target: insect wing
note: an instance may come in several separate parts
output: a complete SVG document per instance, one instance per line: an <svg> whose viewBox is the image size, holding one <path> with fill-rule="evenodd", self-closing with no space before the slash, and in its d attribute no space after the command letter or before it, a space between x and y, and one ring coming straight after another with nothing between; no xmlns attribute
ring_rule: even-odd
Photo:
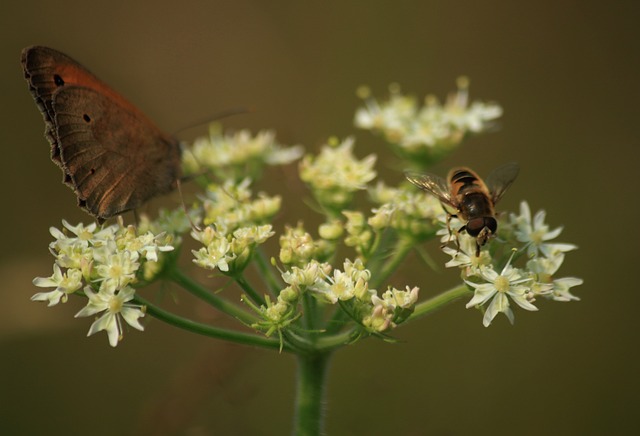
<svg viewBox="0 0 640 436"><path fill-rule="evenodd" d="M485 181L491 195L493 203L496 204L501 198L509 187L514 182L519 172L519 165L513 161L497 168L489 174Z"/></svg>
<svg viewBox="0 0 640 436"><path fill-rule="evenodd" d="M405 177L414 185L432 194L442 202L456 209L457 207L452 200L450 193L450 189L447 182L442 178L436 175L427 173L425 174L410 172L405 172Z"/></svg>

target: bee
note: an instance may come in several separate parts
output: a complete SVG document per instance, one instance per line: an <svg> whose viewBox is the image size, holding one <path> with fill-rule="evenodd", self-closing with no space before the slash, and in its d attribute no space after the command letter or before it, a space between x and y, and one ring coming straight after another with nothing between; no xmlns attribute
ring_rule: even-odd
<svg viewBox="0 0 640 436"><path fill-rule="evenodd" d="M435 196L443 205L448 214L447 219L447 226L451 234L448 222L453 217L460 218L465 224L457 232L465 231L476 240L476 258L480 253L480 249L490 238L494 237L497 230L497 223L495 206L518 175L519 167L517 163L512 162L503 165L494 170L486 179L486 183L472 170L466 167L453 168L448 174L446 181L437 175L406 172L405 176L411 183Z"/></svg>

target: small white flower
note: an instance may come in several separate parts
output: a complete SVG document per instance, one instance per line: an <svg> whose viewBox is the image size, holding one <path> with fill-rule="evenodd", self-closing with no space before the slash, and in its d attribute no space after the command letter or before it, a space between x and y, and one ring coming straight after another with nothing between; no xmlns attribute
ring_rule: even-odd
<svg viewBox="0 0 640 436"><path fill-rule="evenodd" d="M324 295L330 302L335 304L338 300L345 301L354 297L355 293L355 284L352 278L346 273L336 269L333 275L330 279L330 284Z"/></svg>
<svg viewBox="0 0 640 436"><path fill-rule="evenodd" d="M520 205L520 215L511 214L510 217L511 222L514 227L517 240L527 244L527 252L529 256L535 256L539 252L546 257L551 257L556 254L573 250L577 248L576 245L563 243L549 243L545 242L557 237L562 232L562 227L558 227L553 230L549 230L549 226L544 223L546 213L543 209L536 213L532 221L530 207L526 201L522 201Z"/></svg>
<svg viewBox="0 0 640 436"><path fill-rule="evenodd" d="M139 319L144 316L144 312L141 306L130 304L126 304L134 298L135 292L133 288L129 287L125 287L119 290L115 293L107 292L102 292L94 293L90 286L86 286L84 291L89 300L88 304L75 315L76 318L90 316L104 311L104 314L97 319L91 326L87 336L92 335L97 332L103 330L107 332L110 345L114 348L123 337L122 318L129 325L138 330L142 331L145 328L140 324Z"/></svg>
<svg viewBox="0 0 640 436"><path fill-rule="evenodd" d="M94 258L96 262L95 269L98 276L95 281L101 282L101 289L111 292L124 287L135 280L137 272L140 266L138 252L134 251L119 251L106 249L102 250L99 248L95 250Z"/></svg>
<svg viewBox="0 0 640 436"><path fill-rule="evenodd" d="M466 270L468 276L477 273L479 268L491 265L491 256L487 250L482 250L479 256L476 256L476 239L464 233L459 233L453 238L457 238L457 242L460 246L443 246L442 250L453 258L445 264L445 267L458 267Z"/></svg>
<svg viewBox="0 0 640 436"><path fill-rule="evenodd" d="M244 227L238 229L233 232L233 239L241 241L242 246L243 245L251 246L264 243L268 239L276 233L272 230L272 226L270 224L268 225Z"/></svg>
<svg viewBox="0 0 640 436"><path fill-rule="evenodd" d="M468 234L459 231L463 226L463 222L459 219L453 217L449 217L446 212L439 214L438 219L442 226L436 233L436 235L440 236L440 240L441 244L447 244L458 239L467 237L471 238ZM474 254L475 252L475 239L472 238L474 243Z"/></svg>
<svg viewBox="0 0 640 436"><path fill-rule="evenodd" d="M282 273L282 278L284 282L296 288L303 287L308 287L313 285L324 278L331 270L330 264L324 263L320 263L316 260L312 260L307 264L302 267L292 266L289 270Z"/></svg>
<svg viewBox="0 0 640 436"><path fill-rule="evenodd" d="M521 307L530 311L537 311L538 309L529 301L530 297L530 287L523 284L531 281L531 277L528 277L519 270L510 265L513 255L512 256L499 275L492 267L484 267L480 268L478 274L485 283L476 283L465 280L466 283L474 289L474 296L466 305L467 308L483 305L491 300L485 312L483 320L483 326L488 327L496 315L500 312L504 313L512 324L514 321L513 313L509 305L509 301L508 297Z"/></svg>
<svg viewBox="0 0 640 436"><path fill-rule="evenodd" d="M61 243L79 244L86 248L88 245L97 246L104 242L104 241L112 239L119 226L116 224L99 229L98 230L97 225L95 222L86 226L82 223L80 223L75 226L72 225L65 220L62 220L63 226L75 236L67 236L62 232L54 227L50 227L50 233Z"/></svg>
<svg viewBox="0 0 640 436"><path fill-rule="evenodd" d="M316 292L329 302L335 304L339 301L346 301L356 297L360 299L364 299L368 297L371 292L368 288L368 281L370 277L370 272L364 267L359 259L353 262L348 259L344 262L344 272L334 268L332 277L328 275L322 270L319 272L325 275L325 280L319 279L308 288Z"/></svg>
<svg viewBox="0 0 640 436"><path fill-rule="evenodd" d="M392 288L384 292L381 299L375 295L371 297L373 305L379 304L383 304L387 307L393 310L397 308L407 309L410 308L416 304L418 298L419 288L417 287L410 288L409 286L406 286L406 290L400 290Z"/></svg>
<svg viewBox="0 0 640 436"><path fill-rule="evenodd" d="M383 300L376 296L372 296L372 300L373 306L371 310L371 314L364 317L361 323L371 331L382 332L395 327L393 320L394 314L393 310L389 309Z"/></svg>
<svg viewBox="0 0 640 436"><path fill-rule="evenodd" d="M158 262L158 252L165 252L172 251L175 249L170 245L158 245L158 242L164 238L164 232L158 235L148 232L137 237L126 245L126 249L130 251L136 251L145 257L149 261L154 262Z"/></svg>
<svg viewBox="0 0 640 436"><path fill-rule="evenodd" d="M201 241L205 246L197 251L191 250L195 257L193 261L199 266L204 268L213 270L217 268L221 271L229 271L229 263L236 257L231 252L231 245L226 236L211 227L207 227L203 232L191 232L194 239Z"/></svg>
<svg viewBox="0 0 640 436"><path fill-rule="evenodd" d="M564 259L564 253L559 253L554 256L549 258L540 257L532 259L527 262L527 267L537 278L539 284L547 287L543 288L545 292L535 292L535 285L534 288L534 293L543 295L551 298L556 301L579 301L580 299L570 293L570 288L582 284L584 280L577 278L571 277L555 279L553 276L558 270Z"/></svg>
<svg viewBox="0 0 640 436"><path fill-rule="evenodd" d="M304 152L304 148L300 145L296 145L286 148L275 148L271 150L269 154L265 158L265 162L270 165L285 165L290 163L301 158Z"/></svg>
<svg viewBox="0 0 640 436"><path fill-rule="evenodd" d="M580 278L572 277L566 277L564 278L556 279L555 278L553 282L552 297L555 301L560 301L567 302L572 300L579 301L580 298L570 293L570 288L575 286L582 285L584 281Z"/></svg>
<svg viewBox="0 0 640 436"><path fill-rule="evenodd" d="M62 220L63 226L68 230L75 234L78 240L85 241L87 242L93 239L94 234L93 234L97 227L97 225L95 222L90 224L86 227L82 222L75 226L73 226L65 220Z"/></svg>
<svg viewBox="0 0 640 436"><path fill-rule="evenodd" d="M384 293L381 298L374 294L371 297L372 308L371 313L363 318L362 322L364 326L373 331L382 332L396 327L396 322L402 322L412 313L418 298L419 288L415 287L410 289L408 285L405 292L394 288L391 288Z"/></svg>
<svg viewBox="0 0 640 436"><path fill-rule="evenodd" d="M68 299L68 295L81 288L82 284L82 272L77 269L70 269L63 273L58 265L54 263L53 270L53 276L46 278L37 277L33 281L33 285L40 287L56 287L54 291L38 293L31 297L31 301L49 301L48 307L58 304L61 300L64 304Z"/></svg>
<svg viewBox="0 0 640 436"><path fill-rule="evenodd" d="M80 269L82 266L90 261L92 257L92 253L90 249L88 240L79 238L75 236L70 237L66 235L61 231L54 227L50 227L50 234L56 239L49 244L49 249L56 259L56 263L61 267L66 268L73 268Z"/></svg>

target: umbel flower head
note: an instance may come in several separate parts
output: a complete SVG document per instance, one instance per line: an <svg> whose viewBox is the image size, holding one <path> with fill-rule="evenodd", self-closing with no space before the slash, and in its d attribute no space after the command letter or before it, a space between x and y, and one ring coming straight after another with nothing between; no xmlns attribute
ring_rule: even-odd
<svg viewBox="0 0 640 436"><path fill-rule="evenodd" d="M280 209L281 201L279 196L272 197L260 192L257 199L253 199L249 179L245 179L237 184L230 180L221 185L212 184L207 187L206 195L202 197L205 229L193 229L191 234L194 239L202 243L203 247L197 250L193 250L195 264L206 269L217 270L223 273L232 275L241 272L247 265L251 258L255 248L274 235L271 224L267 224Z"/></svg>
<svg viewBox="0 0 640 436"><path fill-rule="evenodd" d="M323 146L319 155L315 156L309 154L305 155L299 166L300 177L310 188L318 203L333 215L337 215L351 203L354 192L365 189L367 184L377 176L373 166L376 160L376 156L372 154L361 160L357 159L353 153L353 149L355 141L353 137L349 137L339 143L334 138L327 144Z"/></svg>
<svg viewBox="0 0 640 436"><path fill-rule="evenodd" d="M274 235L271 225L240 227L232 232L220 230L213 226L208 226L202 230L192 230L192 237L204 245L200 250L192 250L195 264L206 269L213 270L217 269L223 273L233 275L242 272L251 258L255 248L266 241L270 237Z"/></svg>
<svg viewBox="0 0 640 436"><path fill-rule="evenodd" d="M380 230L389 227L395 230L404 236L409 237L417 242L423 241L433 237L437 230L445 220L446 214L439 201L433 196L424 191L414 189L405 184L399 187L391 187L380 181L376 186L369 189L369 194L373 203L380 206L371 210L374 214L367 220L371 226Z"/></svg>
<svg viewBox="0 0 640 436"><path fill-rule="evenodd" d="M387 101L379 102L371 96L370 90L364 86L360 88L358 93L366 105L356 111L355 126L382 134L400 156L421 168L438 160L447 155L462 142L466 135L481 133L491 128L495 119L502 115L502 108L494 103L474 102L470 104L468 94L469 80L463 76L457 80L458 90L450 94L445 103L441 104L435 96L429 95L424 100L424 104L419 106L415 97L402 94L399 86L395 83L389 87L390 96Z"/></svg>
<svg viewBox="0 0 640 436"><path fill-rule="evenodd" d="M299 159L303 153L303 148L299 145L285 147L276 142L274 131L260 131L254 136L247 130L241 130L235 133L222 134L222 125L215 123L210 125L209 135L197 139L189 150L183 154L183 167L185 174L191 175L211 171L221 180L238 181L247 178L255 180L260 177L262 169L265 165L284 165Z"/></svg>
<svg viewBox="0 0 640 436"><path fill-rule="evenodd" d="M116 346L123 334L122 320L138 330L144 330L138 319L144 316L143 307L131 303L135 295L134 284L151 278L144 275L144 265L161 262L163 254L175 249L169 242L174 238L167 233L153 234L150 230L142 233L132 226L124 226L121 221L112 225L99 227L94 223L89 225L79 224L74 226L63 220L63 230L52 227L49 232L55 239L50 245L50 249L55 258L52 277L37 277L33 282L37 287L54 288L50 291L37 293L32 297L32 301L45 301L51 306L67 302L69 294L82 293L89 299L86 307L79 311L75 317L83 317L103 313L89 329L89 335L102 330L106 330L111 345Z"/></svg>
<svg viewBox="0 0 640 436"><path fill-rule="evenodd" d="M205 225L215 224L217 228L222 229L227 233L231 232L239 228L252 225L261 225L269 222L280 209L281 203L281 196L275 196L271 197L264 193L259 193L256 199L252 199L252 192L250 188L250 179L246 178L237 183L231 180L226 181L222 185L216 184L211 184L207 186L205 194L202 198L203 220Z"/></svg>
<svg viewBox="0 0 640 436"><path fill-rule="evenodd" d="M390 330L405 321L414 310L418 297L418 287L401 290L390 287L380 298L376 290L369 288L371 273L358 258L354 261L345 258L342 269L334 268L329 263L313 260L302 266L292 266L281 273L283 281L288 285L279 292L276 301L267 296L265 304L258 306L247 300L243 300L260 316L260 321L251 325L256 329L262 331L268 336L276 332L280 333L303 315L300 305L305 295L311 296L323 304L339 306L338 310L344 311L366 331L373 334L379 334Z"/></svg>

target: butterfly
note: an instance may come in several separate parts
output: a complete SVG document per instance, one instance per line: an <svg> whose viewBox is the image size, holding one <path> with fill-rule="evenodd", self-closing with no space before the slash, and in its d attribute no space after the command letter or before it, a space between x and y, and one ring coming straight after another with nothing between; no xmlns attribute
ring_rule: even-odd
<svg viewBox="0 0 640 436"><path fill-rule="evenodd" d="M170 192L175 188L181 175L181 149L178 141L162 131L137 108L80 64L68 56L54 49L42 46L30 46L22 51L21 64L32 95L45 121L45 136L51 144L51 159L63 170L63 182L73 189L78 199L78 205L101 222L111 217L137 208L153 197Z"/></svg>

